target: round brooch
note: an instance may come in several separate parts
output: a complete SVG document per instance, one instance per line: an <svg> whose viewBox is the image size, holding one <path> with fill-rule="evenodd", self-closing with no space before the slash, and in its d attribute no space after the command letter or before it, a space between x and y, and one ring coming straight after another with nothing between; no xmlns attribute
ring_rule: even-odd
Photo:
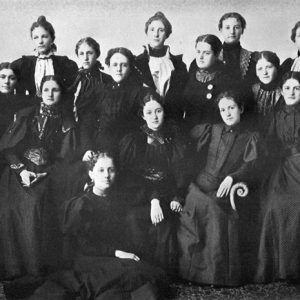
<svg viewBox="0 0 300 300"><path fill-rule="evenodd" d="M213 89L213 85L211 84L210 83L207 87L208 90L212 90Z"/></svg>

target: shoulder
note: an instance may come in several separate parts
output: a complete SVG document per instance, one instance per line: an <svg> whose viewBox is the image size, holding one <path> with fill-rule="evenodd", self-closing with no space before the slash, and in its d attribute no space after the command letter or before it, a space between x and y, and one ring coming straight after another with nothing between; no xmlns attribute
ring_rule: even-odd
<svg viewBox="0 0 300 300"><path fill-rule="evenodd" d="M102 80L104 84L112 81L112 77L109 75L101 71L100 72L102 79Z"/></svg>
<svg viewBox="0 0 300 300"><path fill-rule="evenodd" d="M22 109L17 112L16 113L15 115L17 120L22 118L30 116L35 113L36 110L38 106L37 105L33 105L29 107L27 107Z"/></svg>
<svg viewBox="0 0 300 300"><path fill-rule="evenodd" d="M184 68L186 71L186 65L183 61L183 56L182 54L178 55L174 55L170 53L170 58L172 62L174 65L175 69L178 68Z"/></svg>
<svg viewBox="0 0 300 300"><path fill-rule="evenodd" d="M25 68L32 64L35 64L37 57L35 56L22 56L22 57L12 62L13 69L14 68L18 68L16 69Z"/></svg>
<svg viewBox="0 0 300 300"><path fill-rule="evenodd" d="M205 124L200 124L193 127L190 133L191 138L194 139L198 139L205 135L210 135L213 126L219 126L218 124L212 125L207 123Z"/></svg>
<svg viewBox="0 0 300 300"><path fill-rule="evenodd" d="M63 56L53 55L52 59L58 63L58 64L70 67L73 67L76 71L78 68L76 62L75 62L67 57L68 56Z"/></svg>

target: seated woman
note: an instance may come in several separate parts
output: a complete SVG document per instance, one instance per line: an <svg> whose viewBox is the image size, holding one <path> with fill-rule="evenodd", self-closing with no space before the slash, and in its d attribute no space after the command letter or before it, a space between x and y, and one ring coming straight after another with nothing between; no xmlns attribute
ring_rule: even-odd
<svg viewBox="0 0 300 300"><path fill-rule="evenodd" d="M252 90L254 95L254 99L255 111L257 115L257 123L259 127L260 131L264 131L268 126L269 115L274 112L276 107L280 104L278 100L280 99L281 94L281 90L279 84L280 77L278 73L280 65L280 60L276 54L276 53L268 51L259 52L258 59L256 66L256 74L259 80L259 83L257 83L252 86Z"/></svg>
<svg viewBox="0 0 300 300"><path fill-rule="evenodd" d="M140 77L143 83L157 92L165 100L165 109L166 117L176 120L181 120L183 116L183 111L181 104L182 93L187 80L187 72L185 63L182 60L182 55L171 55L169 46L165 46L165 42L172 32L172 25L162 12L156 12L145 24L145 32L147 36L148 42L144 52L136 57L136 65L140 73Z"/></svg>
<svg viewBox="0 0 300 300"><path fill-rule="evenodd" d="M202 123L216 123L220 119L218 107L216 101L217 96L230 84L229 77L225 74L224 65L218 58L220 52L222 48L222 43L216 36L209 34L198 36L195 46L196 57L191 64L189 70L189 78L183 94L185 113L185 120L186 128L188 131L197 124Z"/></svg>
<svg viewBox="0 0 300 300"><path fill-rule="evenodd" d="M291 38L292 42L294 42L298 50L296 58L292 59L293 58L287 58L282 64L280 68L280 71L282 75L283 75L289 71L291 71L300 72L300 21L298 21L293 28L291 32Z"/></svg>
<svg viewBox="0 0 300 300"><path fill-rule="evenodd" d="M1 244L0 273L1 278L9 279L19 277L23 275L39 275L44 264L51 264L49 255L56 260L56 251L50 252L56 247L55 243L50 247L47 242L55 227L55 214L52 206L56 191L49 189L50 178L56 166L71 156L76 147L73 121L65 118L61 111L61 99L63 95L63 87L61 81L55 76L45 76L41 82L42 96L42 103L35 106L26 108L18 112L0 141L0 150L4 153L6 165L0 180L0 212L1 216L0 231Z"/></svg>
<svg viewBox="0 0 300 300"><path fill-rule="evenodd" d="M299 229L300 219L300 201L299 197L300 187L300 116L300 73L290 71L283 76L281 88L285 104L275 113L268 132L268 143L270 155L269 167L273 172L261 195L262 201L262 229L260 237L260 243L257 276L256 280L260 282L266 282L278 280L300 281L300 254L298 250L300 243Z"/></svg>
<svg viewBox="0 0 300 300"><path fill-rule="evenodd" d="M232 185L237 182L244 181L248 184L253 175L253 169L258 157L258 134L247 129L241 120L243 105L237 94L231 90L220 94L217 100L221 116L223 120L223 124L206 124L198 125L192 129L191 136L195 143L195 153L193 162L194 174L190 174L192 181L185 199L183 210L180 216L177 235L179 247L179 275L182 279L204 284L223 286L234 286L242 284L247 276L247 271L251 266L251 262L246 260L249 249L249 239L252 223L248 224L254 217L246 204L247 200L239 204L238 215L231 207L229 196Z"/></svg>
<svg viewBox="0 0 300 300"><path fill-rule="evenodd" d="M80 122L83 115L94 110L96 106L97 101L96 93L98 89L105 84L111 81L111 77L101 71L103 68L101 64L97 59L100 55L100 47L98 43L94 39L90 37L86 37L79 40L76 45L75 52L78 58L80 64L80 68L76 79L71 88L70 88L75 94L73 111L75 116L76 121Z"/></svg>
<svg viewBox="0 0 300 300"><path fill-rule="evenodd" d="M233 12L224 14L219 21L218 28L222 35L224 39L223 49L220 54L220 59L225 62L226 70L230 76L234 79L245 82L248 85L252 85L256 80L255 74L256 52L252 52L245 49L241 47L240 43L240 39L246 27L246 20L239 13Z"/></svg>
<svg viewBox="0 0 300 300"><path fill-rule="evenodd" d="M145 90L145 95L141 98L140 109L140 114L146 123L138 130L125 136L120 143L120 157L121 165L126 175L127 182L126 189L128 193L132 193L135 202L129 202L127 221L128 223L128 237L136 253L142 258L154 264L162 267L169 272L173 272L176 266L175 262L174 233L173 212L181 212L180 195L181 173L185 146L179 134L178 130L175 126L164 122L164 109L163 102L159 95L150 90Z"/></svg>
<svg viewBox="0 0 300 300"><path fill-rule="evenodd" d="M63 230L65 240L66 268L50 276L49 280L37 290L31 299L90 299L162 299L163 292L167 290L167 281L166 276L160 268L153 267L145 263L125 245L123 240L124 236L122 196L122 191L118 190L119 183L117 179L118 168L112 155L105 152L97 152L92 154L90 161L88 161L89 175L93 183L92 188L83 194L68 201L65 206Z"/></svg>

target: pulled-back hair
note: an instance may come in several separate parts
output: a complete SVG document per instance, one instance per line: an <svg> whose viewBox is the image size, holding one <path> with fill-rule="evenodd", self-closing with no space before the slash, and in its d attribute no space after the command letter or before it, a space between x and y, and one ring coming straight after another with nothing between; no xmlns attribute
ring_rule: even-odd
<svg viewBox="0 0 300 300"><path fill-rule="evenodd" d="M4 69L9 69L13 71L15 76L16 76L17 80L21 79L20 78L20 74L18 70L18 69L13 68L11 64L12 63L7 62L4 62L0 63L0 71Z"/></svg>
<svg viewBox="0 0 300 300"><path fill-rule="evenodd" d="M119 53L123 55L127 58L129 62L129 66L131 70L134 66L134 62L135 62L134 56L130 50L126 48L122 47L116 47L118 48L113 48L108 51L105 61L105 64L108 66L110 66L110 60L112 56L116 53Z"/></svg>
<svg viewBox="0 0 300 300"><path fill-rule="evenodd" d="M295 41L295 39L297 30L300 26L300 21L298 21L294 26L291 31L291 39L294 43Z"/></svg>
<svg viewBox="0 0 300 300"><path fill-rule="evenodd" d="M168 38L172 32L172 26L168 19L167 19L163 13L159 11L160 12L157 12L152 16L149 18L145 24L145 32L147 35L149 25L154 21L160 20L158 21L160 21L164 24L166 36L166 38Z"/></svg>
<svg viewBox="0 0 300 300"><path fill-rule="evenodd" d="M60 87L63 94L65 91L65 87L63 83L63 80L57 75L47 75L43 77L41 81L41 88L40 86L41 91L42 91L44 83L48 81L55 81Z"/></svg>
<svg viewBox="0 0 300 300"><path fill-rule="evenodd" d="M238 91L234 89L232 89L220 93L217 98L216 101L217 105L223 98L229 98L233 100L237 105L240 109L241 108L244 106L244 101L242 99L241 93Z"/></svg>
<svg viewBox="0 0 300 300"><path fill-rule="evenodd" d="M218 29L221 30L223 26L223 21L229 18L234 18L240 22L243 32L246 27L246 21L242 15L236 12L228 12L230 13L225 13L220 19L218 25Z"/></svg>
<svg viewBox="0 0 300 300"><path fill-rule="evenodd" d="M99 159L100 158L111 158L113 161L116 168L117 162L116 157L113 152L107 151L96 151L91 153L91 158L87 161L86 162L87 169L91 172Z"/></svg>
<svg viewBox="0 0 300 300"><path fill-rule="evenodd" d="M143 110L146 104L151 101L155 101L158 102L164 109L164 99L156 92L153 89L149 88L143 88L140 99L139 104L139 109L138 113L140 117L141 116L143 115Z"/></svg>
<svg viewBox="0 0 300 300"><path fill-rule="evenodd" d="M260 51L258 55L258 59L257 61L264 58L265 59L269 62L273 64L276 68L278 70L280 66L280 60L276 53L275 52L267 51Z"/></svg>
<svg viewBox="0 0 300 300"><path fill-rule="evenodd" d="M42 27L50 34L51 38L53 43L52 42L51 49L52 51L56 51L57 49L56 45L54 44L55 36L55 31L51 23L47 21L45 16L39 16L37 20L32 25L30 29L31 35L32 38L32 33L35 28Z"/></svg>
<svg viewBox="0 0 300 300"><path fill-rule="evenodd" d="M195 44L195 48L199 42L203 42L208 43L211 47L213 51L215 56L218 56L222 48L222 43L218 37L214 35L210 34L204 34L206 35L201 35L197 37Z"/></svg>
<svg viewBox="0 0 300 300"><path fill-rule="evenodd" d="M298 81L300 85L300 72L288 71L288 72L284 74L281 81L281 86L280 84L281 88L282 88L286 81L290 79L294 79Z"/></svg>
<svg viewBox="0 0 300 300"><path fill-rule="evenodd" d="M75 47L75 52L78 57L78 52L79 48L82 44L86 44L91 47L95 51L97 58L99 57L101 52L100 51L100 46L98 42L92 38L90 37L87 37L80 39L77 43Z"/></svg>

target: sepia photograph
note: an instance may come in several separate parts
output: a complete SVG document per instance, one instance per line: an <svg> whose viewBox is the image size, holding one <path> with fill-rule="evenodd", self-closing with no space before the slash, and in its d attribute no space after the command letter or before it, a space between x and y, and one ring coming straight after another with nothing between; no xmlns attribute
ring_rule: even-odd
<svg viewBox="0 0 300 300"><path fill-rule="evenodd" d="M300 299L300 4L297 0L0 0L1 49L0 54L0 300L205 300Z"/></svg>

